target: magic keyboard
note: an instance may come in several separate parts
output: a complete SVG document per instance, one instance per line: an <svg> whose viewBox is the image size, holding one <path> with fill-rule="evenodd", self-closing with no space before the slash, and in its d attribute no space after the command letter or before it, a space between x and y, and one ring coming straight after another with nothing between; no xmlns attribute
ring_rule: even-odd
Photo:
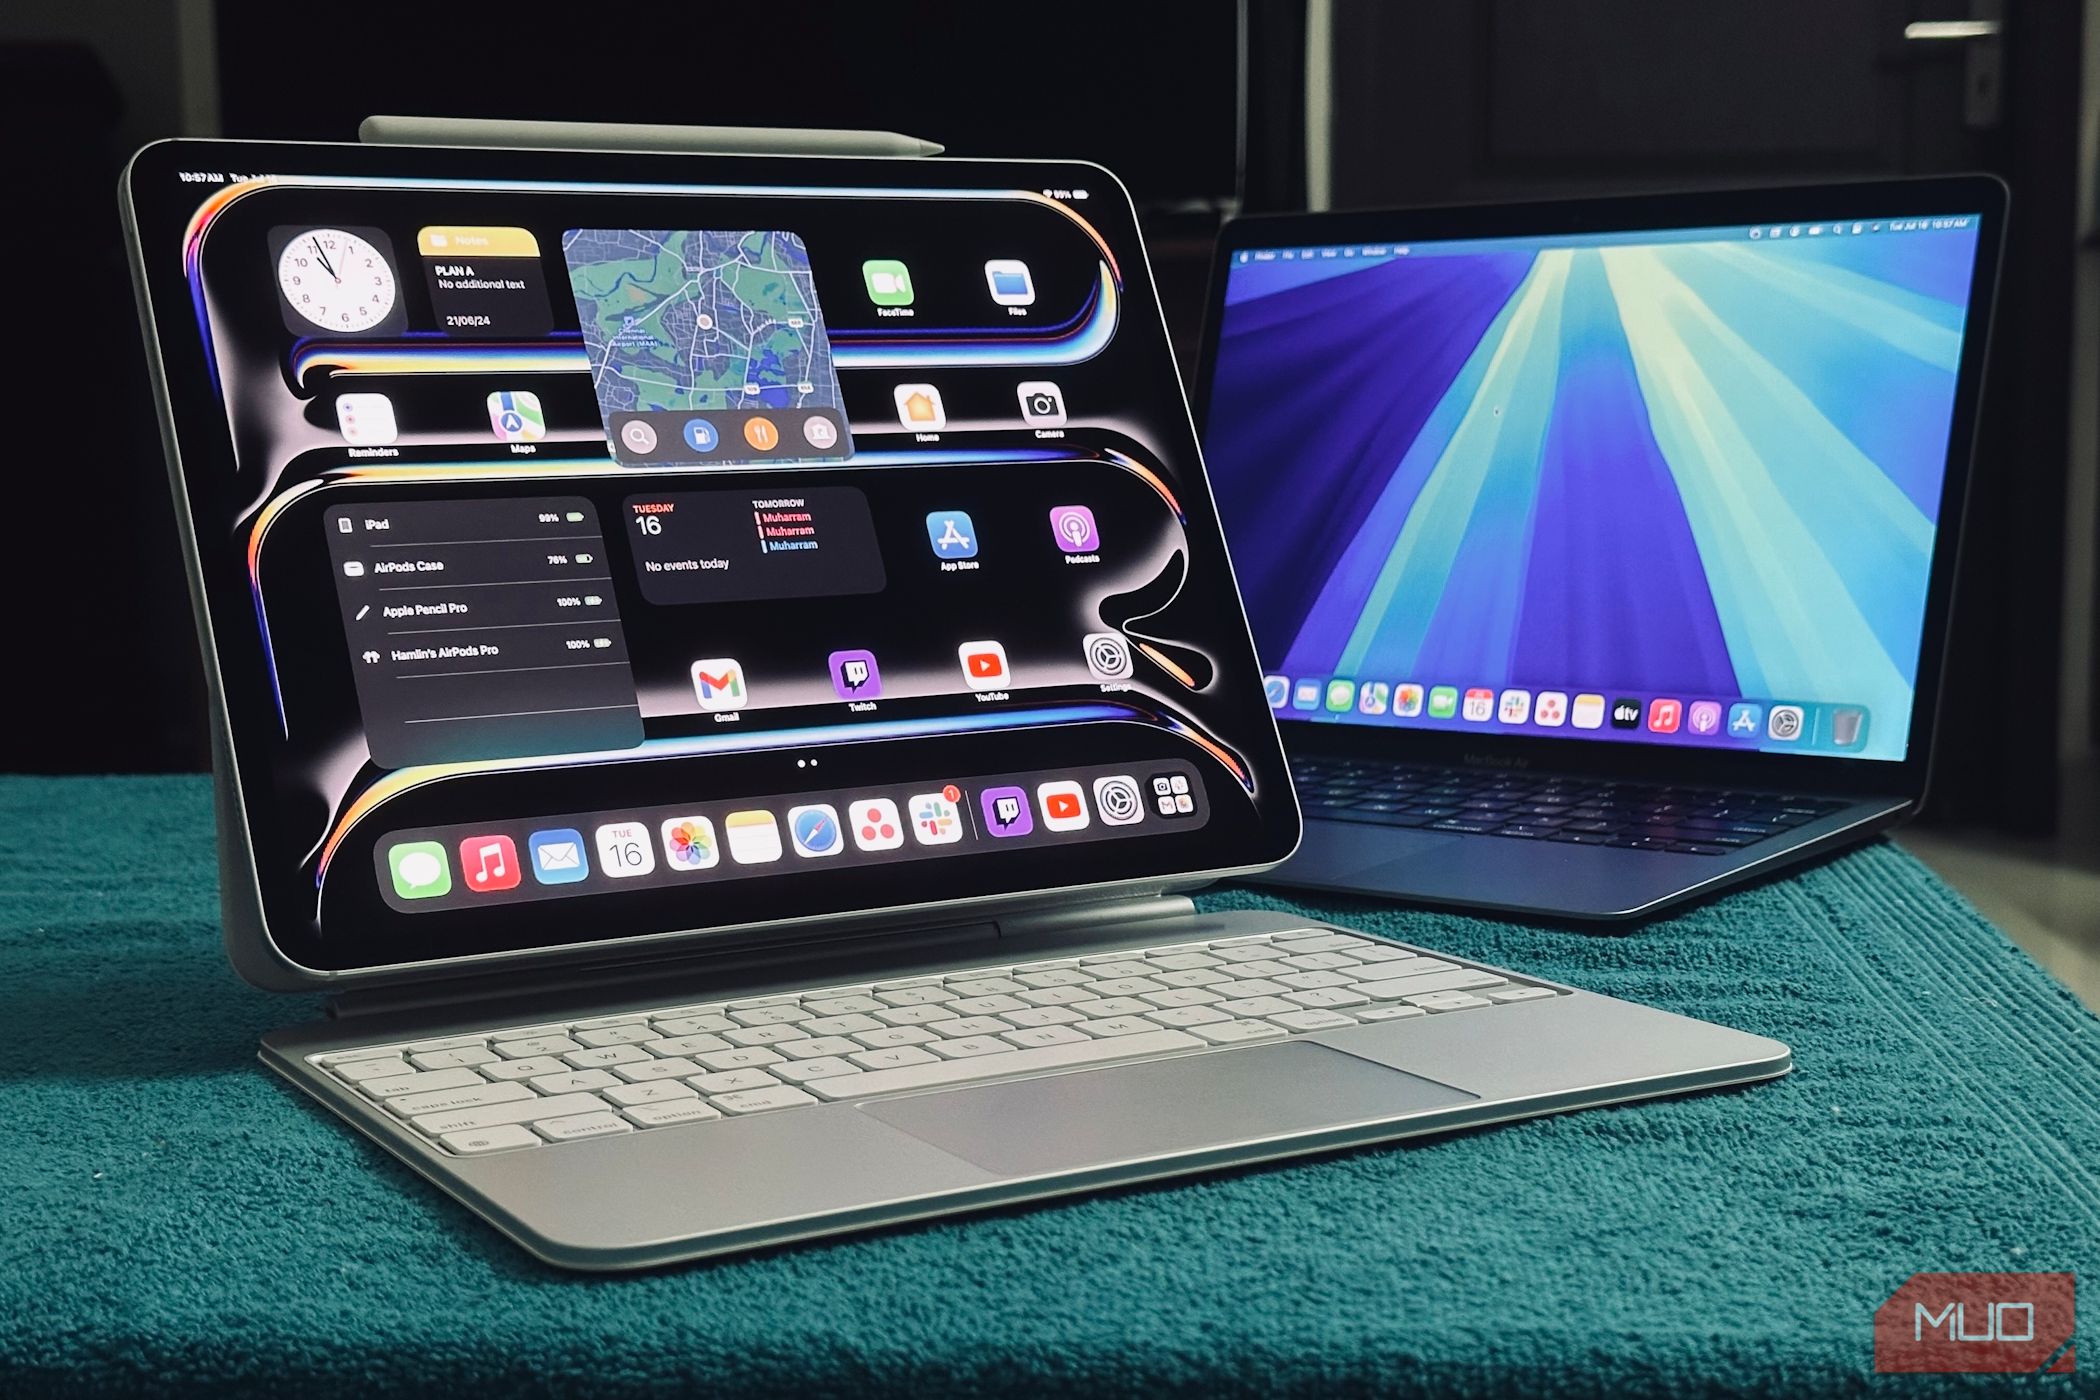
<svg viewBox="0 0 2100 1400"><path fill-rule="evenodd" d="M1484 1010L1568 994L1445 957L1355 935L1309 929L1085 957L1019 963L315 1054L308 1062L447 1152L476 1155L1037 1072L1239 1047L1364 1024Z"/></svg>
<svg viewBox="0 0 2100 1400"><path fill-rule="evenodd" d="M1843 804L1829 799L1790 794L1680 787L1560 775L1444 768L1367 759L1300 758L1293 761L1293 779L1306 816L1401 827L1703 855L1725 855L1834 812Z"/></svg>

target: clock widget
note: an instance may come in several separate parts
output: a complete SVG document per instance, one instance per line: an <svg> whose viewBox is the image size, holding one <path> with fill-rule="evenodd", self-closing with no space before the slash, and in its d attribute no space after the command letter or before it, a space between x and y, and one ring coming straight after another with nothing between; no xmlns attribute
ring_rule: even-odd
<svg viewBox="0 0 2100 1400"><path fill-rule="evenodd" d="M309 335L317 331L342 335L393 333L403 327L406 319L389 239L377 228L305 227L273 229L276 275L286 322L295 333Z"/></svg>

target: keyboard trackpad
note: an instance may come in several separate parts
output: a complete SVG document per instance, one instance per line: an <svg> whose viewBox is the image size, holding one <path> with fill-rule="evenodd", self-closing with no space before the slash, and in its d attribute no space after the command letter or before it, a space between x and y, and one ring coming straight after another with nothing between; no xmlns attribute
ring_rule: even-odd
<svg viewBox="0 0 2100 1400"><path fill-rule="evenodd" d="M1384 1119L1472 1101L1478 1096L1314 1044L1302 1042L1167 1059L864 1103L860 1111L993 1172L1024 1176L1191 1150L1275 1135Z"/></svg>

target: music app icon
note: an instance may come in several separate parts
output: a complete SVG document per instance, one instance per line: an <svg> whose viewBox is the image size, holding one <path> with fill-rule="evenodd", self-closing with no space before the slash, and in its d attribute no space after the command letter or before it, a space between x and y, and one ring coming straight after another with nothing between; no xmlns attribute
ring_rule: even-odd
<svg viewBox="0 0 2100 1400"><path fill-rule="evenodd" d="M508 890L519 886L521 874L513 839L505 835L469 836L461 841L458 850L460 864L467 888L478 893Z"/></svg>

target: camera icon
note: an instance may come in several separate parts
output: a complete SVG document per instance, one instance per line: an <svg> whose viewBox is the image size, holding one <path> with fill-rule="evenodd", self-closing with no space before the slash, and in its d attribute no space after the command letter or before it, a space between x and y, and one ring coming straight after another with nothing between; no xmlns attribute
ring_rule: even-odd
<svg viewBox="0 0 2100 1400"><path fill-rule="evenodd" d="M1017 392L1021 414L1027 424L1038 427L1063 427L1067 420L1066 409L1061 389L1056 383L1047 381L1033 381L1020 384Z"/></svg>
<svg viewBox="0 0 2100 1400"><path fill-rule="evenodd" d="M1127 642L1119 633L1089 633L1084 640L1084 651L1089 670L1096 679L1107 681L1127 680L1132 674L1132 659Z"/></svg>

